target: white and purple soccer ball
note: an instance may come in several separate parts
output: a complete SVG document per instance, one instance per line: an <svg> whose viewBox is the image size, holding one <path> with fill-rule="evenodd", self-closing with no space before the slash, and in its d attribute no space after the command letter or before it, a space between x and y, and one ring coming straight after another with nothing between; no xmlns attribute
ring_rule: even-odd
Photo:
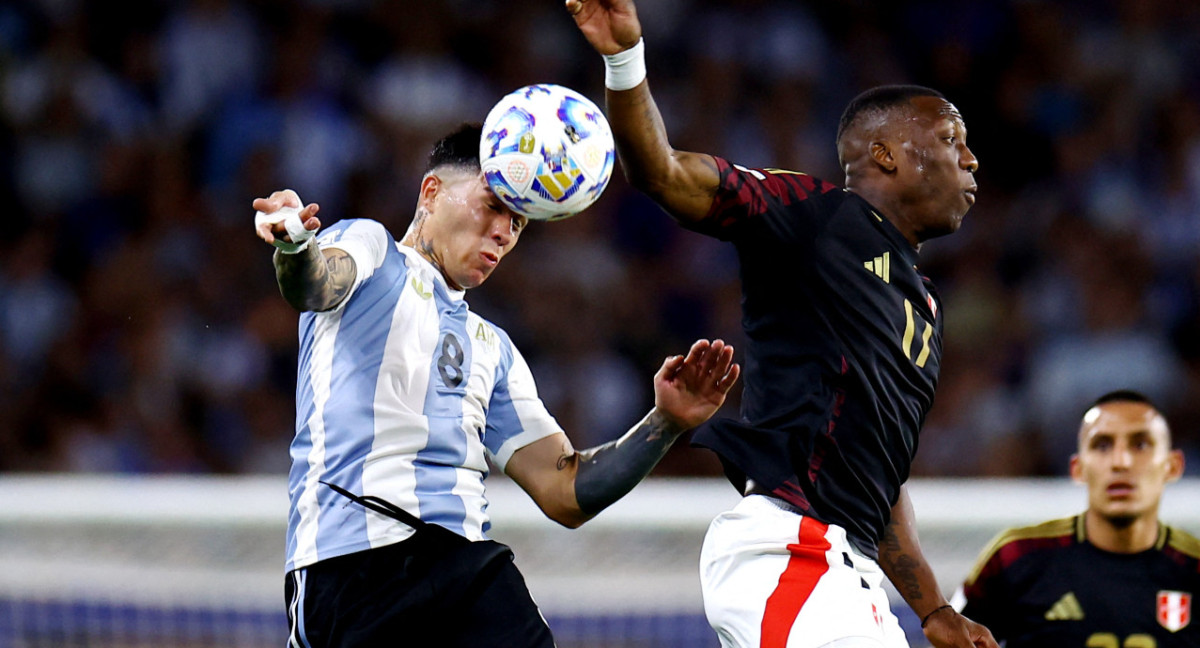
<svg viewBox="0 0 1200 648"><path fill-rule="evenodd" d="M521 88L503 97L490 111L484 122L480 148L481 166L491 190L514 211L534 220L549 221L562 219L579 213L594 203L609 183L615 162L614 140L607 119L594 103L574 90L554 84L537 84Z"/></svg>

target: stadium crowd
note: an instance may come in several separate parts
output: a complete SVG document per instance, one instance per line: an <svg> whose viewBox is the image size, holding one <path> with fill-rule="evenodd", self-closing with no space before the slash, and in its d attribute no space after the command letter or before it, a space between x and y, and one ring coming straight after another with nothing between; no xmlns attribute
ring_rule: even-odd
<svg viewBox="0 0 1200 648"><path fill-rule="evenodd" d="M368 215L402 233L416 200L414 189L432 139L463 121L479 121L504 93L532 82L572 86L603 103L603 70L558 1L130 0L117 9L96 0L0 0L0 198L7 207L0 247L0 471L283 473L292 432L297 316L278 295L270 262L251 230L250 200L282 185L321 205L322 221ZM712 151L747 166L779 164L841 183L832 143L841 107L863 87L906 81L938 88L963 111L981 164L979 199L958 235L926 244L920 268L939 286L947 323L940 392L924 431L915 471L926 476L1059 474L1074 446L1079 411L1098 394L1116 388L1138 389L1163 404L1184 453L1200 462L1200 39L1200 4L1152 0L1019 0L801 3L784 0L642 0L652 85L679 149ZM472 308L505 328L527 356L549 408L583 448L614 437L649 407L647 378L666 355L702 336L740 343L738 278L731 248L678 227L617 175L597 205L575 219L529 227L517 255L471 298ZM711 454L678 444L657 474L712 475L720 470ZM736 414L736 387L725 414Z"/></svg>

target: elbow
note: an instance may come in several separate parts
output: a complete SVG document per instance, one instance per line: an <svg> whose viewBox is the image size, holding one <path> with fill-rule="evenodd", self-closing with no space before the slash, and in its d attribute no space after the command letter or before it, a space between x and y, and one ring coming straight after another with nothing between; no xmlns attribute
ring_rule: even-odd
<svg viewBox="0 0 1200 648"><path fill-rule="evenodd" d="M570 529L578 529L590 518L578 517L574 517L570 518L559 518L554 520L564 527Z"/></svg>
<svg viewBox="0 0 1200 648"><path fill-rule="evenodd" d="M540 507L545 515L553 521L569 529L576 529L594 517L596 513L589 513L584 511L572 497L568 499L564 499L548 503L544 503Z"/></svg>
<svg viewBox="0 0 1200 648"><path fill-rule="evenodd" d="M548 518L568 529L577 529L595 516L590 515L577 508L567 509L565 508L557 511L544 511Z"/></svg>
<svg viewBox="0 0 1200 648"><path fill-rule="evenodd" d="M668 178L655 173L649 168L635 168L631 165L627 164L623 166L625 179L631 187L644 194L657 202L671 184Z"/></svg>

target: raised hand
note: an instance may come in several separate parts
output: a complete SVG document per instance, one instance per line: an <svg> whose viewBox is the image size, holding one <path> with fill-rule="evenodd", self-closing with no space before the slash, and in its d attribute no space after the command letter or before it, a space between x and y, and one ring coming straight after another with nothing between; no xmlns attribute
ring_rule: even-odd
<svg viewBox="0 0 1200 648"><path fill-rule="evenodd" d="M296 192L290 189L274 192L267 198L257 198L252 203L253 208L266 214L272 214L284 207L302 208L298 214L305 228L310 231L318 230L321 225L320 220L315 218L320 206L315 203L304 206ZM282 222L275 223L260 223L256 225L256 234L267 243L273 244L277 238L290 242L287 231Z"/></svg>
<svg viewBox="0 0 1200 648"><path fill-rule="evenodd" d="M654 377L655 405L658 411L672 423L684 430L695 427L710 418L723 404L728 393L740 374L740 366L733 362L734 348L721 341L698 340L693 345L686 356L673 356L667 359Z"/></svg>
<svg viewBox="0 0 1200 648"><path fill-rule="evenodd" d="M634 46L642 36L642 32L633 0L565 0L565 6L590 44L602 55L612 55Z"/></svg>

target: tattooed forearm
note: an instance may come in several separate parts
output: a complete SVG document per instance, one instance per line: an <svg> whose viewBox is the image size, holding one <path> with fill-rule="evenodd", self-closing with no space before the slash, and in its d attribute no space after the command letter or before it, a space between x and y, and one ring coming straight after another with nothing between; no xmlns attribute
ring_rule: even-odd
<svg viewBox="0 0 1200 648"><path fill-rule="evenodd" d="M303 252L291 255L277 252L274 257L277 279L281 293L287 302L299 311L323 311L332 308L341 302L349 292L356 276L356 266L349 254L339 248L330 248L322 251L314 244Z"/></svg>
<svg viewBox="0 0 1200 648"><path fill-rule="evenodd" d="M579 466L575 479L576 498L581 510L590 515L596 514L626 494L651 471L683 431L669 422L656 410L652 410L643 420L619 439L560 459L559 466L564 469L572 460L578 460Z"/></svg>
<svg viewBox="0 0 1200 648"><path fill-rule="evenodd" d="M881 566L901 595L910 603L923 597L918 571L921 563L906 552L899 537L893 528L888 526L879 545L879 555Z"/></svg>

